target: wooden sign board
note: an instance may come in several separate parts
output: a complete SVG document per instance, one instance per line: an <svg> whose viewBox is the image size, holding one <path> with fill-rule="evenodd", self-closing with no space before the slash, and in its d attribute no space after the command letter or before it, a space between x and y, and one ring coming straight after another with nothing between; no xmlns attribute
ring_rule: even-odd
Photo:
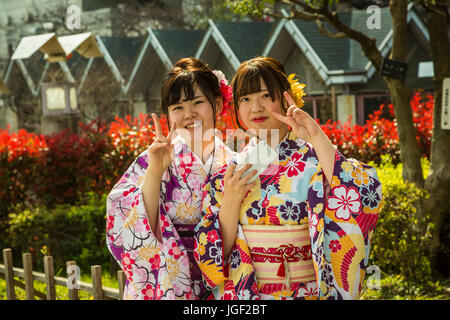
<svg viewBox="0 0 450 320"><path fill-rule="evenodd" d="M441 121L441 125L442 129L446 130L450 130L450 78L446 78L443 80L442 93L442 100Z"/></svg>
<svg viewBox="0 0 450 320"><path fill-rule="evenodd" d="M402 62L397 61L384 58L382 63L380 75L394 78L401 80L404 80L406 75L407 68L407 64Z"/></svg>

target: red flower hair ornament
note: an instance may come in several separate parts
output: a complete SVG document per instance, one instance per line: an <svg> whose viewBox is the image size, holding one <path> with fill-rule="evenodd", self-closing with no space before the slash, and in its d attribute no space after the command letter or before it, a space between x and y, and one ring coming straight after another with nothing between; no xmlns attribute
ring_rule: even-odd
<svg viewBox="0 0 450 320"><path fill-rule="evenodd" d="M232 87L229 85L227 80L223 72L219 70L213 70L212 72L215 74L219 81L219 84L221 93L223 100L223 105L222 112L219 114L224 116L231 107L232 97Z"/></svg>

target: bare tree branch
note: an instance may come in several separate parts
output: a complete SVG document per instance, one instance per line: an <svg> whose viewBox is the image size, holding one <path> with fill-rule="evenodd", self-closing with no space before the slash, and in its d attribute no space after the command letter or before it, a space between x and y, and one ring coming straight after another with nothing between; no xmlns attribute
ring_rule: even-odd
<svg viewBox="0 0 450 320"><path fill-rule="evenodd" d="M377 71L381 70L382 56L376 45L375 39L371 38L347 25L340 20L337 12L330 11L327 0L322 0L317 7L302 0L281 0L277 1L287 5L291 8L288 17L270 14L272 16L280 18L293 19L298 19L315 22L319 28L319 33L326 35L332 38L342 38L347 37L354 40L360 44L363 51L368 58L374 65ZM339 32L332 32L325 27L323 22L327 22ZM299 7L303 9L302 11Z"/></svg>
<svg viewBox="0 0 450 320"><path fill-rule="evenodd" d="M341 38L345 38L348 36L343 32L339 32L335 33L327 29L324 25L322 20L316 20L315 22L319 28L319 33L327 36L331 38L339 39Z"/></svg>

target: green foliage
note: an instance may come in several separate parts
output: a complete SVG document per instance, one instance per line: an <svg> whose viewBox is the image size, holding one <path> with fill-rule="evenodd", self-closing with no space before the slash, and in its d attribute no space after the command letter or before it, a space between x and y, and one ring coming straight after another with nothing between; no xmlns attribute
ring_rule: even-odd
<svg viewBox="0 0 450 320"><path fill-rule="evenodd" d="M116 274L112 276L107 272L102 272L102 286L117 289L119 288L118 284L118 280ZM59 285L56 285L55 288L56 300L69 300L68 291L67 287ZM47 291L46 284L41 281L34 280L34 289L46 295ZM25 290L15 285L15 296L16 300L26 300L26 294ZM7 300L6 288L6 284L4 280L0 278L0 300ZM93 300L92 294L82 290L79 290L79 300ZM92 283L92 279L90 274L83 274L83 272L80 276L80 281L88 283ZM14 279L20 282L24 283L24 279L18 277L14 277ZM36 301L42 298L35 296ZM66 275L62 275L60 276L66 277Z"/></svg>
<svg viewBox="0 0 450 320"><path fill-rule="evenodd" d="M377 225L375 229L372 241L372 249L370 255L370 263L377 266L386 274L397 274L404 278L406 284L411 287L413 283L425 283L431 279L431 270L429 258L426 254L431 238L432 226L429 213L422 219L418 219L417 214L424 199L428 197L427 193L411 183L405 183L401 176L403 164L393 165L388 156L383 156L381 165L376 169L383 187L383 204ZM425 175L429 169L429 163L425 158L422 163Z"/></svg>
<svg viewBox="0 0 450 320"><path fill-rule="evenodd" d="M425 283L413 283L406 281L404 277L396 275L389 275L383 274L382 277L379 289L367 289L361 297L361 300L441 300L450 300L450 280L448 279L441 281L428 281Z"/></svg>
<svg viewBox="0 0 450 320"><path fill-rule="evenodd" d="M262 17L266 9L269 8L275 4L275 0L263 0L259 1L245 0L226 0L225 5L230 8L231 11L242 16L249 16Z"/></svg>
<svg viewBox="0 0 450 320"><path fill-rule="evenodd" d="M246 16L261 17L265 14L270 15L275 13L275 4L282 2L285 6L285 8L289 8L295 12L307 11L299 5L297 5L296 1L267 0L225 0L226 6L230 8L231 11L242 16ZM304 0L303 2L306 6L312 9L316 9L321 6L326 2L328 2L328 6L332 6L333 4L337 4L340 0Z"/></svg>
<svg viewBox="0 0 450 320"><path fill-rule="evenodd" d="M62 204L50 209L43 206L29 209L19 205L9 216L9 223L7 231L8 244L13 250L16 266L21 266L20 253L25 252L32 252L35 270L43 270L43 258L45 254L53 256L55 263L55 270L65 270L65 262L74 259L83 271L90 272L90 266L100 264L108 268L110 255L105 242L106 212L106 195L100 196L92 192L84 194L81 205L72 205Z"/></svg>

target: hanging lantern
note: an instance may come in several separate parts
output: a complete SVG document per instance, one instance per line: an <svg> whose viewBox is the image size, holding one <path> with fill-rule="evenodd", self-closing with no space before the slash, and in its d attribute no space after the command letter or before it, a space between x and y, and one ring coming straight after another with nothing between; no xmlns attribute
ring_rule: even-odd
<svg viewBox="0 0 450 320"><path fill-rule="evenodd" d="M71 115L75 115L79 113L78 105L77 100L77 92L76 83L43 83L41 87L42 108L43 116L45 117L50 116Z"/></svg>

